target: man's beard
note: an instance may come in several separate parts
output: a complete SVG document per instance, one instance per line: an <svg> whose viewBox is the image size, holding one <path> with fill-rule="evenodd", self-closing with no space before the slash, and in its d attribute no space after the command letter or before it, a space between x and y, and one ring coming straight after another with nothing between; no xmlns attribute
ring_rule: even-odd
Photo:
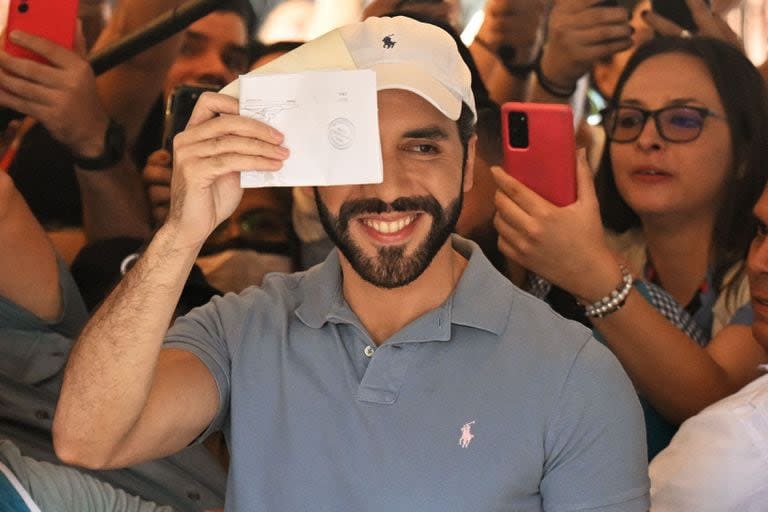
<svg viewBox="0 0 768 512"><path fill-rule="evenodd" d="M327 234L350 263L353 269L366 281L378 287L391 289L404 286L412 282L423 273L454 230L461 210L462 200L461 193L444 209L433 196L401 197L389 204L375 198L349 201L342 204L338 218L333 216L321 199L317 188L315 188L315 197L321 222ZM388 246L379 248L377 257L366 256L361 247L352 240L349 233L349 223L353 217L366 214L409 212L424 212L432 218L432 225L426 238L409 257L405 255L406 246Z"/></svg>

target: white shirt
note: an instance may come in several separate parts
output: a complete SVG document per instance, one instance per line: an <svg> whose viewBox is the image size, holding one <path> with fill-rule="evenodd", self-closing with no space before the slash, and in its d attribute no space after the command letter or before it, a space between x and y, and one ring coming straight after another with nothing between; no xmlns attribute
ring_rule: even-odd
<svg viewBox="0 0 768 512"><path fill-rule="evenodd" d="M684 422L668 447L653 459L649 469L651 481L651 503L653 512L679 511L715 511L762 512L768 510L768 374L754 381L735 394L716 403Z"/></svg>

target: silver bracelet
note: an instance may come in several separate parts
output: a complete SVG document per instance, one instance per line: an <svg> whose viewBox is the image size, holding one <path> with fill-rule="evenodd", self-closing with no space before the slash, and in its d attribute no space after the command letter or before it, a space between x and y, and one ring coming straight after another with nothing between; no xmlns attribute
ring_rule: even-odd
<svg viewBox="0 0 768 512"><path fill-rule="evenodd" d="M629 294L632 289L633 283L633 278L626 266L622 264L620 267L622 274L622 279L618 286L608 295L602 298L590 305L585 306L585 315L589 318L602 318L617 311L623 307Z"/></svg>

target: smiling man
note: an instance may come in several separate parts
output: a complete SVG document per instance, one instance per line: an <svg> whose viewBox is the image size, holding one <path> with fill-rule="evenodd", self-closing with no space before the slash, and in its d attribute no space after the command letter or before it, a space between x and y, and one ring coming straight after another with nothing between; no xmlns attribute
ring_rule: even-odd
<svg viewBox="0 0 768 512"><path fill-rule="evenodd" d="M223 428L232 454L227 510L419 510L575 510L638 511L648 509L645 439L637 396L616 360L580 326L556 316L547 306L519 290L494 270L477 246L452 234L464 192L471 187L475 140L472 127L476 116L469 74L450 35L433 26L402 17L374 18L336 30L303 48L330 58L329 40L343 58L377 73L379 124L384 176L383 183L319 188L314 192L326 231L339 247L323 263L303 273L268 275L262 287L221 297L181 318L166 332L177 297L200 248L215 226L230 215L241 196L238 170L253 168L278 170L290 154L279 132L255 120L237 116L237 100L221 94L203 95L186 131L176 138L170 215L143 255L87 326L70 359L55 421L55 444L63 460L94 467L114 467L170 453Z"/></svg>

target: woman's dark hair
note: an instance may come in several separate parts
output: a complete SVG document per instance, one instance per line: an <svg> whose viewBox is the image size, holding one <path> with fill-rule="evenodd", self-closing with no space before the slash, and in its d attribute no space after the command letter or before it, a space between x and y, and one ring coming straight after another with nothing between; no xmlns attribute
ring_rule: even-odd
<svg viewBox="0 0 768 512"><path fill-rule="evenodd" d="M718 40L701 37L690 38L662 37L652 40L639 47L628 62L619 79L613 101L617 102L621 97L625 84L640 64L650 58L662 54L676 53L696 57L708 70L724 107L732 142L732 169L724 185L723 199L717 212L712 241L713 251L713 284L717 292L736 284L756 228L752 210L766 185L766 173L763 162L768 156L768 92L761 76L755 67L738 49ZM603 223L606 228L619 233L641 226L640 219L619 194L615 183L610 154L610 142L607 140L595 181ZM742 266L729 284L723 282L727 271L740 262Z"/></svg>

